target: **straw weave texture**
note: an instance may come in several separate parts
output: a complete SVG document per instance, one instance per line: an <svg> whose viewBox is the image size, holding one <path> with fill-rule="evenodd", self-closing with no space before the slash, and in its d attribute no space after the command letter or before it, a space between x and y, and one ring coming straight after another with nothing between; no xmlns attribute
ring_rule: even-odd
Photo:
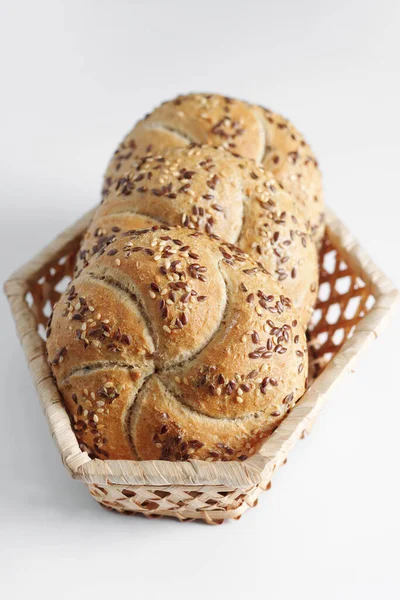
<svg viewBox="0 0 400 600"><path fill-rule="evenodd" d="M52 308L69 281L80 240L92 217L93 210L62 234L6 282L5 288L13 313L19 338L24 350L53 437L64 463L74 477L86 483L92 496L105 507L126 513L140 513L149 516L173 516L183 520L202 519L208 523L219 523L228 518L239 518L246 509L255 505L259 494L270 487L273 473L284 462L291 447L310 429L332 386L350 367L364 346L376 336L389 317L398 295L391 283L360 247L347 229L332 213L328 211L327 231L321 251L321 271L319 296L309 330L310 373L308 390L291 412L254 456L243 462L208 462L193 460L182 462L154 461L109 461L93 460L79 447L46 359L44 338L45 326Z"/></svg>

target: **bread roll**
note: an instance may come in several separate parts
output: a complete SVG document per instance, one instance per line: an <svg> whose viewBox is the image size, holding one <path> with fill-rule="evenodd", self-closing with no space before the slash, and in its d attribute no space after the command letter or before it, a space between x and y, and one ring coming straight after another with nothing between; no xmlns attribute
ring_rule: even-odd
<svg viewBox="0 0 400 600"><path fill-rule="evenodd" d="M132 159L149 154L154 155L168 148L186 146L192 143L220 146L231 152L254 160L273 173L276 178L293 197L302 209L306 220L310 225L313 236L317 243L322 239L324 228L324 215L321 176L316 159L311 149L302 136L288 120L269 110L237 100L218 95L204 94L189 94L164 103L138 123L125 138L115 153L107 169L104 188L106 193L110 186L129 166Z"/></svg>
<svg viewBox="0 0 400 600"><path fill-rule="evenodd" d="M262 439L277 426L304 391L308 367L305 335L295 310L279 284L240 249L216 237L186 228L156 228L114 232L113 238L94 252L87 265L72 282L55 307L47 332L48 358L80 443L93 457L117 459L168 459L243 460L253 453Z"/></svg>
<svg viewBox="0 0 400 600"><path fill-rule="evenodd" d="M285 192L272 174L265 171L251 160L233 156L222 148L192 146L182 148L170 148L157 155L132 160L129 166L111 185L84 239L77 266L78 270L86 264L91 254L109 241L120 229L150 227L158 224L179 225L217 235L229 242L235 243L261 263L272 276L279 281L299 312L301 323L306 326L310 318L317 295L318 263L316 247L310 235L310 228L305 221L302 212L289 194Z"/></svg>

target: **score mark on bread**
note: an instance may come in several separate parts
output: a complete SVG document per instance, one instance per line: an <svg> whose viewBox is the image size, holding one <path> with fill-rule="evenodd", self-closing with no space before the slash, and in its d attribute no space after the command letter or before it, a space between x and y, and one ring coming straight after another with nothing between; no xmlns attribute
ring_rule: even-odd
<svg viewBox="0 0 400 600"><path fill-rule="evenodd" d="M270 110L235 99L215 94L198 94L181 95L173 100L163 103L135 125L117 149L107 168L104 188L106 192L112 184L136 158L160 153L169 148L187 146L192 143L224 148L231 153L251 159L273 173L278 182L291 194L300 208L316 242L322 239L324 228L324 214L321 175L314 153L303 137L290 121Z"/></svg>
<svg viewBox="0 0 400 600"><path fill-rule="evenodd" d="M94 457L119 459L153 459L184 460L189 457L211 460L243 460L253 453L261 440L277 426L304 391L307 368L306 339L295 310L279 284L241 250L229 243L189 229L171 228L117 231L113 241L99 249L57 304L50 324L47 343L50 362L79 440Z"/></svg>
<svg viewBox="0 0 400 600"><path fill-rule="evenodd" d="M77 266L78 271L87 262L92 253L108 243L120 229L146 227L161 223L216 234L227 241L235 243L261 263L270 274L281 283L299 311L301 323L307 325L316 299L318 278L318 261L316 247L302 212L288 193L283 189L274 176L250 160L236 157L221 148L201 147L170 148L157 155L143 157L132 163L111 186L98 211L84 239Z"/></svg>

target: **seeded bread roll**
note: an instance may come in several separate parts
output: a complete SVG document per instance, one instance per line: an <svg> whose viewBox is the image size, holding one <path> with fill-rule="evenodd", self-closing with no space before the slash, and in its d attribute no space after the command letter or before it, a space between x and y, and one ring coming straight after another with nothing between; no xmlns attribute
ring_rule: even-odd
<svg viewBox="0 0 400 600"><path fill-rule="evenodd" d="M238 158L221 148L190 146L182 148L170 148L157 155L130 161L130 166L110 187L84 239L77 264L77 271L86 264L92 253L108 243L120 229L149 227L160 223L177 226L181 225L208 233L214 233L229 242L235 243L261 263L266 270L283 285L286 294L291 298L299 312L301 323L306 326L310 318L317 294L318 272L317 251L302 213L290 195L284 191L271 173L267 173L250 159Z"/></svg>
<svg viewBox="0 0 400 600"><path fill-rule="evenodd" d="M117 459L154 459L185 460L190 457L211 460L243 460L253 453L261 441L277 426L304 391L308 366L305 335L296 311L278 283L240 249L213 236L183 228L156 228L116 232L113 241L97 250L57 303L47 329L47 346L49 361L80 443L93 457Z"/></svg>
<svg viewBox="0 0 400 600"><path fill-rule="evenodd" d="M233 99L211 94L188 94L164 103L138 123L122 142L115 153L107 169L105 179L105 192L115 180L128 167L132 159L149 154L156 154L170 147L181 147L194 143L221 146L233 153L255 160L274 174L276 178L294 198L304 212L305 219L310 225L313 236L317 243L322 239L324 228L324 209L323 205L321 175L313 152L302 136L288 120L270 110Z"/></svg>

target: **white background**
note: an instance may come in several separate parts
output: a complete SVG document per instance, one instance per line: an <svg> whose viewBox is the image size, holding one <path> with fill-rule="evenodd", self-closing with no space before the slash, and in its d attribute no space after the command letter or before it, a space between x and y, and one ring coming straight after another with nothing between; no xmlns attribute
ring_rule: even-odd
<svg viewBox="0 0 400 600"><path fill-rule="evenodd" d="M102 173L115 145L136 120L163 100L188 91L215 91L263 104L288 115L311 142L323 169L327 202L339 213L382 268L400 287L399 172L400 119L399 114L400 3L396 0L214 1L10 1L1 2L0 26L1 280L99 200ZM334 390L310 437L296 446L286 466L277 473L271 491L261 497L258 508L248 511L240 521L213 528L202 524L119 516L103 510L91 499L83 485L68 478L49 436L4 297L1 301L0 544L0 596L9 599L119 598L318 599L394 599L400 597L399 568L400 508L399 465L399 352L400 320L399 315L359 361L355 372Z"/></svg>

